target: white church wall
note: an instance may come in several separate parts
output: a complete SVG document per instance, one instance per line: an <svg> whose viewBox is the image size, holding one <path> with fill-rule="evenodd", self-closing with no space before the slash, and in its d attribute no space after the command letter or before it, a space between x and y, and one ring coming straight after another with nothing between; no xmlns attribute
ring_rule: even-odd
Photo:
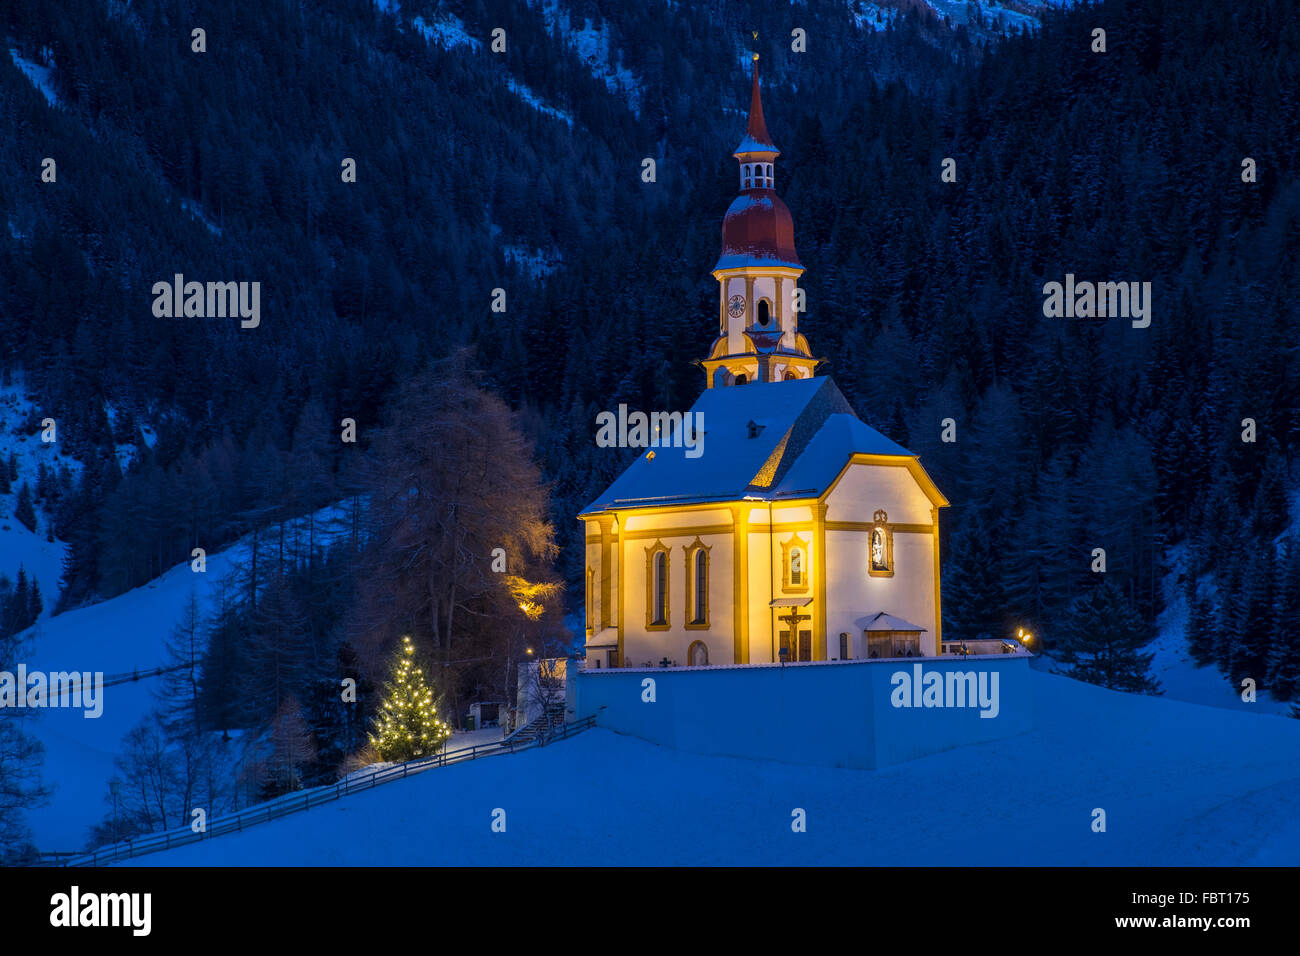
<svg viewBox="0 0 1300 956"><path fill-rule="evenodd" d="M923 524L930 527L932 504L905 466L899 465L870 465L857 463L851 465L827 498L827 521L871 522L876 509L886 509L890 524Z"/></svg>
<svg viewBox="0 0 1300 956"><path fill-rule="evenodd" d="M938 654L934 586L933 534L894 532L894 575L886 577L868 574L869 536L866 532L828 530L825 535L831 570L827 583L827 634L828 650L838 654L839 633L849 633L855 659L867 657L863 630L867 617L883 611L927 629L921 638L923 653L933 656Z"/></svg>
<svg viewBox="0 0 1300 956"><path fill-rule="evenodd" d="M766 521L766 509L762 509L762 524L752 520L748 537L748 592L749 623L748 632L749 658L750 663L772 662L773 654L770 600L775 596L780 596L779 583L781 553L779 541L769 536ZM774 571L778 580L772 585Z"/></svg>
<svg viewBox="0 0 1300 956"><path fill-rule="evenodd" d="M723 509L627 517L621 547L624 579L623 595L624 657L633 667L667 658L684 667L690 645L697 640L707 645L710 662L732 662L734 613L732 597L733 563L731 532L699 533L703 528L730 526L730 511ZM686 548L698 540L708 548L708 629L688 627ZM646 628L648 591L646 550L660 543L669 549L668 576L669 613L667 629Z"/></svg>
<svg viewBox="0 0 1300 956"><path fill-rule="evenodd" d="M743 315L739 318L732 317L728 311L727 321L728 333L728 354L743 354L747 349L742 336L747 324L747 315ZM725 300L728 304L731 297L735 295L745 296L746 290L746 282L744 276L734 276L726 280L726 293Z"/></svg>
<svg viewBox="0 0 1300 956"><path fill-rule="evenodd" d="M750 305L749 314L749 321L752 326L758 327L758 304L761 299L766 299L770 305L770 322L765 328L776 329L777 301L774 277L760 276L754 280L754 288L753 301Z"/></svg>
<svg viewBox="0 0 1300 956"><path fill-rule="evenodd" d="M918 662L862 661L740 667L622 669L584 672L574 680L576 718L595 715L597 725L683 751L810 765L871 769L963 745L1016 735L1032 729L1032 703L1029 682L1029 655L998 655L960 659L928 658ZM982 678L988 704L955 706L959 699L945 690L967 685L958 675L969 675L978 687ZM898 706L903 680L910 685L919 675L921 686L939 682L939 692L928 699L907 694L907 706Z"/></svg>
<svg viewBox="0 0 1300 956"><path fill-rule="evenodd" d="M603 571L600 529L597 522L589 521L585 523L585 568L591 570L590 585L585 597L584 617L586 626L593 631L599 630L602 618L601 598L602 594L601 584ZM584 572L584 587L588 580Z"/></svg>
<svg viewBox="0 0 1300 956"><path fill-rule="evenodd" d="M698 528L726 526L730 528L732 521L730 509L725 508L656 513L646 513L628 512L624 518L624 534L629 535L636 535L644 532L656 530L674 531L678 529L694 527Z"/></svg>

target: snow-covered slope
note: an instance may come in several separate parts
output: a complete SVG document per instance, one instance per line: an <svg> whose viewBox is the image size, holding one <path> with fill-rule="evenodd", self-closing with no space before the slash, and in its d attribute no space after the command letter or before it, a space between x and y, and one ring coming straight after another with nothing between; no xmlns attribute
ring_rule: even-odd
<svg viewBox="0 0 1300 956"><path fill-rule="evenodd" d="M10 47L9 52L14 63L20 70L43 95L51 107L61 107L61 101L55 89L53 81L54 67L47 62L45 64L33 62L22 57L17 49Z"/></svg>
<svg viewBox="0 0 1300 956"><path fill-rule="evenodd" d="M40 584L44 606L41 618L47 618L57 599L66 545L56 540L49 540L49 516L38 510L36 531L29 530L14 517L19 488L25 482L35 495L39 464L52 469L64 466L77 475L81 469L80 463L63 453L59 444L42 442L40 434L25 434L24 425L35 414L38 421L45 416L36 410L24 387L21 374L15 373L11 383L0 386L0 461L7 464L10 454L14 456L19 474L9 495L0 494L0 573L13 581L20 566Z"/></svg>
<svg viewBox="0 0 1300 956"><path fill-rule="evenodd" d="M590 18L578 18L557 0L541 0L542 15L548 27L557 33L584 63L595 78L604 82L610 91L621 95L633 112L639 113L644 90L634 73L623 65L622 53L615 43L608 22L597 27Z"/></svg>
<svg viewBox="0 0 1300 956"><path fill-rule="evenodd" d="M484 40L472 35L460 18L448 12L442 12L430 20L416 15L409 24L429 43L447 50L462 48L470 53L481 53L484 49ZM551 105L516 77L503 73L506 87L528 105L542 114L564 122L572 130L574 123L572 115ZM401 5L393 0L375 0L378 9L397 18L399 30L405 28Z"/></svg>
<svg viewBox="0 0 1300 956"><path fill-rule="evenodd" d="M32 649L25 662L30 670L103 672L106 676L154 668L166 662L164 644L171 629L180 620L191 593L197 595L202 613L207 614L223 578L248 556L248 545L242 542L220 553L208 556L206 573L194 573L188 563L176 566L155 581L107 601L41 621L29 633ZM75 851L85 846L89 827L103 819L107 810L104 799L122 738L154 705L155 678L104 688L102 716L88 719L77 709L40 710L28 728L46 747L43 777L55 789L50 803L27 814L38 847L44 851ZM316 514L318 541L347 524L341 508L327 508Z"/></svg>
<svg viewBox="0 0 1300 956"><path fill-rule="evenodd" d="M977 15L986 32L1007 35L1022 31L1034 32L1041 24L1041 18L1048 9L1071 6L1076 0L873 0L849 0L849 11L860 29L885 30L905 12L912 12L936 20L945 21L954 26L975 27Z"/></svg>
<svg viewBox="0 0 1300 956"><path fill-rule="evenodd" d="M37 625L28 669L98 671L108 675L155 667L164 662L163 643L193 591L205 605L231 564L229 552L209 557L207 574L194 574L187 565L177 566L152 583L100 604L69 612ZM43 850L73 851L85 846L88 828L102 819L106 811L103 801L121 739L154 705L154 679L105 688L103 714L94 720L83 717L81 710L55 709L41 711L29 727L46 748L43 778L55 788L51 802L27 815L37 844Z"/></svg>
<svg viewBox="0 0 1300 956"><path fill-rule="evenodd" d="M1300 722L1117 693L1046 674L1033 674L1037 729L1021 737L953 750L879 771L824 769L680 753L599 729L536 751L445 768L227 837L134 861L142 865L630 865L861 864L882 865L1296 865L1300 857ZM792 833L791 814L797 807L807 812L807 833ZM1094 808L1106 811L1106 832L1092 831ZM506 832L491 831L495 809L506 811Z"/></svg>
<svg viewBox="0 0 1300 956"><path fill-rule="evenodd" d="M1174 699L1259 713L1289 714L1292 703L1275 700L1266 690L1258 692L1254 701L1244 701L1241 696L1242 688L1233 686L1214 665L1201 667L1192 659L1187 641L1189 610L1183 582L1188 571L1189 549L1185 541L1170 548L1166 556L1170 569L1162 583L1165 608L1159 617L1156 637L1144 650L1154 654L1151 671L1160 681L1165 695ZM1300 539L1300 492L1292 496L1289 514L1296 516L1275 543L1290 542L1293 547ZM1200 574L1202 593L1215 587L1212 575Z"/></svg>

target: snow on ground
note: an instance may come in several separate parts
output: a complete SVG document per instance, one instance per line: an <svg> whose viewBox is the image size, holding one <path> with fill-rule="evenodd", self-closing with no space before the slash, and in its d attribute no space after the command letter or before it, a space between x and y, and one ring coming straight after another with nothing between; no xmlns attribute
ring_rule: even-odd
<svg viewBox="0 0 1300 956"><path fill-rule="evenodd" d="M198 597L202 613L207 614L225 576L248 555L248 544L241 542L222 552L208 555L206 573L194 573L187 562L176 566L150 583L101 603L44 620L27 632L32 647L25 660L29 671L98 671L107 676L154 668L165 662L164 641L181 617L191 592ZM103 715L87 719L82 711L69 708L40 710L25 727L46 746L42 778L55 789L50 803L27 814L38 847L44 851L73 851L85 846L88 828L105 816L104 798L122 738L155 704L156 677L103 688ZM326 541L331 533L344 533L348 523L343 508L331 507L316 513L318 540Z"/></svg>
<svg viewBox="0 0 1300 956"><path fill-rule="evenodd" d="M35 532L30 531L13 516L19 489L25 481L35 495L39 463L55 470L63 464L75 475L80 473L81 463L61 452L58 442L46 443L41 440L40 432L31 435L23 433L22 428L34 412L41 420L46 416L36 409L26 392L21 374L14 372L12 384L0 385L0 460L7 464L10 454L15 456L19 474L9 495L0 495L0 573L13 581L21 564L29 576L39 581L44 607L41 618L47 618L57 599L66 545L61 542L48 540L49 517L37 509L37 526Z"/></svg>
<svg viewBox="0 0 1300 956"><path fill-rule="evenodd" d="M897 8L883 6L873 3L850 2L850 12L858 29L885 30L898 16L900 12Z"/></svg>
<svg viewBox="0 0 1300 956"><path fill-rule="evenodd" d="M32 62L23 58L16 49L11 47L9 51L14 63L43 95L52 107L57 107L61 106L61 101L55 89L52 77L54 71L53 67Z"/></svg>
<svg viewBox="0 0 1300 956"><path fill-rule="evenodd" d="M43 604L40 621L48 618L57 599L66 545L60 541L48 542L42 528L39 535L30 531L13 517L13 507L16 495L0 495L0 572L14 584L20 565L29 579L39 581Z"/></svg>
<svg viewBox="0 0 1300 956"><path fill-rule="evenodd" d="M623 96L633 112L639 114L643 90L634 73L623 65L621 52L614 45L609 25L605 23L598 29L590 18L583 18L581 30L574 28L570 11L564 9L557 0L543 0L541 7L543 18L548 28L557 33L585 64L593 77L604 82L609 91Z"/></svg>
<svg viewBox="0 0 1300 956"><path fill-rule="evenodd" d="M459 47L465 47L474 52L482 51L484 45L482 40L470 34L463 21L451 13L443 13L431 21L419 16L412 19L411 25L427 42L449 50ZM574 123L572 115L548 104L525 84L512 76L505 75L504 80L509 91L542 114L561 120L572 130ZM398 18L398 27L402 28L399 4L390 0L376 0L377 7L383 12L392 14Z"/></svg>
<svg viewBox="0 0 1300 956"><path fill-rule="evenodd" d="M970 22L972 9L977 7L986 25L997 32L1007 34L1021 30L1032 31L1037 30L1041 24L1037 18L1027 13L1017 11L995 2L987 2L973 3L968 0L927 0L929 6L933 8L941 17L949 19L953 24L966 24Z"/></svg>
<svg viewBox="0 0 1300 956"><path fill-rule="evenodd" d="M543 114L551 116L565 122L571 130L574 124L572 115L549 105L526 85L512 76L506 78L506 83L509 90L520 98L527 104Z"/></svg>
<svg viewBox="0 0 1300 956"><path fill-rule="evenodd" d="M520 245L508 245L501 248L506 260L535 280L544 278L559 270L562 264L562 256L558 250L547 251L539 249L533 249Z"/></svg>
<svg viewBox="0 0 1300 956"><path fill-rule="evenodd" d="M483 746L496 743L503 739L503 729L499 727L485 727L470 731L455 731L447 742L444 749L447 753L478 746Z"/></svg>
<svg viewBox="0 0 1300 956"><path fill-rule="evenodd" d="M132 861L137 865L803 865L1300 865L1300 721L1117 693L1035 671L1032 681L1037 727L1020 737L956 749L877 771L817 768L681 753L598 728L537 750L442 768L234 835ZM807 833L792 833L791 814L796 807L807 812ZM1106 832L1092 832L1093 808L1106 810ZM506 833L491 831L492 813L506 811Z"/></svg>
<svg viewBox="0 0 1300 956"><path fill-rule="evenodd" d="M1266 692L1259 692L1253 702L1242 701L1240 687L1236 688L1212 665L1199 667L1191 656L1186 637L1189 612L1186 597L1180 582L1188 552L1186 542L1171 547L1168 553L1171 569L1162 582L1165 607L1157 622L1157 636L1143 651L1155 654L1150 672L1160 680L1165 697L1231 709L1287 715L1291 704L1275 700Z"/></svg>
<svg viewBox="0 0 1300 956"><path fill-rule="evenodd" d="M191 199L181 199L180 204L183 209L208 229L212 233L218 236L222 234L222 228L212 221L206 213L200 203Z"/></svg>
<svg viewBox="0 0 1300 956"><path fill-rule="evenodd" d="M451 49L459 45L469 46L474 51L482 48L482 42L469 34L463 22L452 14L446 14L433 22L427 22L421 17L415 17L411 24L427 41L437 44L445 49Z"/></svg>
<svg viewBox="0 0 1300 956"><path fill-rule="evenodd" d="M1011 4L990 0L891 0L877 3L860 0L848 0L849 11L857 28L884 31L907 10L927 7L939 17L947 20L954 25L965 25L971 23L973 11L978 11L988 29L1007 35L1023 30L1032 32L1040 27L1042 13L1049 8L1059 8L1072 5L1077 0L1032 0Z"/></svg>

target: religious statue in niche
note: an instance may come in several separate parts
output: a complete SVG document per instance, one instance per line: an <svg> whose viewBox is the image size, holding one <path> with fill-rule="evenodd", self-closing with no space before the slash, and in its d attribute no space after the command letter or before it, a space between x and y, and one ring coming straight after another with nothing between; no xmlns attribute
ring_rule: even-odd
<svg viewBox="0 0 1300 956"><path fill-rule="evenodd" d="M892 553L887 513L882 509L876 511L873 517L873 527L870 533L870 570L874 573L886 573L891 571Z"/></svg>

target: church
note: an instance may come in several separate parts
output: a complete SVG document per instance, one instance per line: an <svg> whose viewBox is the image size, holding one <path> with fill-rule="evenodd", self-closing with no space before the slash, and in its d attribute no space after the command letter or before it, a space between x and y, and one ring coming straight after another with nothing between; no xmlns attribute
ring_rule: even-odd
<svg viewBox="0 0 1300 956"><path fill-rule="evenodd" d="M706 386L687 419L702 426L699 448L657 447L645 452L579 515L585 534L586 668L740 665L933 656L941 654L939 510L948 504L915 455L862 422L830 378L815 375L819 362L798 326L803 303L791 213L775 192L776 147L765 126L755 54L747 130L734 155L740 165L739 193L723 218L721 254L712 272L719 285L718 335L702 364Z"/></svg>

